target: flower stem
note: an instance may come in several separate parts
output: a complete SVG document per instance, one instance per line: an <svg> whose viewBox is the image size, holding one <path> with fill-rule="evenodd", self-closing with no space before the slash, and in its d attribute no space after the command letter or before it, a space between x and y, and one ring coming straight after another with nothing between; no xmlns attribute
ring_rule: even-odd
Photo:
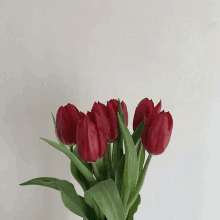
<svg viewBox="0 0 220 220"><path fill-rule="evenodd" d="M111 142L109 142L107 146L108 148L108 172L109 170L108 174L108 178L110 178L111 177L113 173L111 172L113 172L112 167L112 163L111 148Z"/></svg>
<svg viewBox="0 0 220 220"><path fill-rule="evenodd" d="M139 160L141 152L142 147L142 143L140 143L141 139L138 141L138 146L140 144L138 151L138 156L137 154Z"/></svg>
<svg viewBox="0 0 220 220"><path fill-rule="evenodd" d="M73 146L70 146L70 151L73 152Z"/></svg>
<svg viewBox="0 0 220 220"><path fill-rule="evenodd" d="M91 162L93 167L94 173L97 179L101 178L100 177L100 175L96 166L95 162Z"/></svg>
<svg viewBox="0 0 220 220"><path fill-rule="evenodd" d="M126 209L126 217L127 219L128 212L131 207L135 201L141 189L144 182L144 181L146 174L150 161L152 157L152 154L149 154L146 162L143 169L141 174L140 175L137 183L136 188L132 195L129 198L129 199Z"/></svg>

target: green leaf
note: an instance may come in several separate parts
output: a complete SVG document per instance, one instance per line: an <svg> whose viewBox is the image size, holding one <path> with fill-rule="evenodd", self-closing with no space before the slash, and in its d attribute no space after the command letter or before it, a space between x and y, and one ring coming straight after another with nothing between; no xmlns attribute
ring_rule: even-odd
<svg viewBox="0 0 220 220"><path fill-rule="evenodd" d="M122 132L125 145L125 163L123 177L123 184L122 189L123 203L125 207L126 207L130 192L135 188L137 182L138 174L138 168L137 153L136 151L134 142L132 137L128 129L122 120L119 114L118 113L118 117L120 128Z"/></svg>
<svg viewBox="0 0 220 220"><path fill-rule="evenodd" d="M73 163L74 162L70 161L70 166L71 172L73 176L80 185L84 191L84 192L90 188L90 184L89 182L79 170ZM76 146L73 151L72 153L79 159L80 159L83 164L91 171L89 172L93 171L86 165L89 165L89 163L84 163L86 162L82 161L78 154L77 150L77 146Z"/></svg>
<svg viewBox="0 0 220 220"><path fill-rule="evenodd" d="M141 146L140 158L138 162L139 164L139 177L141 173L141 172L143 169L143 167L145 159L145 148L144 150L143 146Z"/></svg>
<svg viewBox="0 0 220 220"><path fill-rule="evenodd" d="M124 208L118 191L115 182L111 179L109 179L98 183L92 187L87 191L86 191L84 196L86 201L91 199L89 198L92 197L100 208L108 220L125 220Z"/></svg>
<svg viewBox="0 0 220 220"><path fill-rule="evenodd" d="M123 138L121 130L119 125L119 121L118 124L118 136L116 140L115 140L113 144L112 157L112 163L113 173L114 175L119 162L124 154L123 149ZM119 110L118 112L120 116L123 120L124 122L124 116L123 111L120 100L119 98L118 101Z"/></svg>
<svg viewBox="0 0 220 220"><path fill-rule="evenodd" d="M90 184L89 182L82 174L73 163L74 162L70 161L70 166L71 172L76 181L77 181L82 188L84 192L90 188Z"/></svg>
<svg viewBox="0 0 220 220"><path fill-rule="evenodd" d="M115 182L121 198L122 198L122 194L121 196L122 192L123 178L124 165L125 163L125 155L123 155L119 163L118 164L115 174Z"/></svg>
<svg viewBox="0 0 220 220"><path fill-rule="evenodd" d="M132 135L133 140L135 144L136 144L139 139L141 138L143 129L144 129L145 123L144 119L135 130Z"/></svg>
<svg viewBox="0 0 220 220"><path fill-rule="evenodd" d="M100 180L103 181L109 179L108 174L108 168L105 168L102 172L98 173L100 174Z"/></svg>
<svg viewBox="0 0 220 220"><path fill-rule="evenodd" d="M104 214L93 198L90 194L87 194L85 197L85 201L94 211L96 215L96 219L99 220L103 220L105 216Z"/></svg>
<svg viewBox="0 0 220 220"><path fill-rule="evenodd" d="M130 209L127 217L126 220L133 220L134 219L134 215L137 211L139 205L141 201L141 199L140 194L139 194L136 200L133 205L132 205Z"/></svg>
<svg viewBox="0 0 220 220"><path fill-rule="evenodd" d="M69 158L73 163L85 177L89 182L91 186L97 183L96 179L95 178L88 168L82 163L80 159L79 159L70 151L64 146L61 145L55 142L40 137L41 139L45 141L52 146L58 150L62 152L69 157Z"/></svg>
<svg viewBox="0 0 220 220"><path fill-rule="evenodd" d="M103 171L104 167L103 162L103 157L99 159L97 159L97 161L95 163L99 173ZM90 162L90 164L91 164L91 163Z"/></svg>
<svg viewBox="0 0 220 220"><path fill-rule="evenodd" d="M78 153L78 146L76 145L72 153L80 160L85 167L87 167L88 170L92 173L93 173L93 167L91 163L88 163L82 160Z"/></svg>
<svg viewBox="0 0 220 220"><path fill-rule="evenodd" d="M47 187L52 188L56 190L59 190L59 188L56 183L59 179L50 177L38 177L40 178L35 178L20 184L18 184L22 186L29 185L38 185Z"/></svg>
<svg viewBox="0 0 220 220"><path fill-rule="evenodd" d="M103 175L102 178L106 177L105 178L104 180L108 179L109 175L109 169L108 171L109 166L108 153L106 153L103 157L103 171L102 169L101 173L105 170L106 175Z"/></svg>
<svg viewBox="0 0 220 220"><path fill-rule="evenodd" d="M94 216L95 214L91 208L87 205L83 197L82 197L77 194L73 184L65 180L61 180L56 178L46 177L39 177L20 184L18 185L38 185L47 187L55 189L60 191L62 200L64 204L69 210L78 215L86 219L87 220L91 220L93 219L87 216L92 215Z"/></svg>
<svg viewBox="0 0 220 220"><path fill-rule="evenodd" d="M92 211L92 209L87 207L88 206L86 203L84 198L78 196L73 185L69 182L64 180L61 180L57 182L58 187L60 188L61 196L63 202L66 207L72 212L82 217L87 219L91 219L91 215L93 215L95 218L95 212L91 213Z"/></svg>
<svg viewBox="0 0 220 220"><path fill-rule="evenodd" d="M116 140L114 141L113 146L112 155L112 159L113 173L115 173L117 167L119 162L122 157L124 153L123 152L123 139L120 129L118 129L118 136Z"/></svg>

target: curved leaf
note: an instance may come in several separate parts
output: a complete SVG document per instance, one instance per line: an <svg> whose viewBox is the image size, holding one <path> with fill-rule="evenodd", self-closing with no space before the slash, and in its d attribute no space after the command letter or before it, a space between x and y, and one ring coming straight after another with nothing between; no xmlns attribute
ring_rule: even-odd
<svg viewBox="0 0 220 220"><path fill-rule="evenodd" d="M126 207L130 192L136 187L136 185L138 177L138 166L137 153L136 151L134 142L132 137L127 127L122 120L119 114L118 113L118 117L120 128L122 132L125 145L125 163L123 177L122 196L123 203L125 207Z"/></svg>
<svg viewBox="0 0 220 220"><path fill-rule="evenodd" d="M89 219L93 219L91 217L92 214L95 218L95 214L94 212L92 213L93 210L90 208L86 206L88 206L86 203L84 198L83 197L79 197L74 188L73 184L65 180L61 180L55 183L59 186L59 188L61 193L61 197L64 204L70 211L80 216L89 220Z"/></svg>
<svg viewBox="0 0 220 220"><path fill-rule="evenodd" d="M86 219L87 220L93 220L95 216L95 214L93 210L86 204L85 199L81 196L77 194L73 184L65 180L61 180L56 178L46 177L39 177L20 184L18 185L39 185L55 189L60 191L62 200L65 206L72 212Z"/></svg>
<svg viewBox="0 0 220 220"><path fill-rule="evenodd" d="M123 204L115 183L111 178L109 179L98 183L92 187L87 191L86 191L84 196L86 201L91 199L89 198L92 197L100 208L108 220L125 220L124 209Z"/></svg>
<svg viewBox="0 0 220 220"><path fill-rule="evenodd" d="M145 124L144 119L138 126L133 133L132 136L134 143L135 145L140 138L141 138L143 129L144 129Z"/></svg>
<svg viewBox="0 0 220 220"><path fill-rule="evenodd" d="M70 161L70 166L71 172L73 176L80 185L84 191L84 192L90 188L90 183L85 177L73 163L74 162ZM91 163L87 163L83 161L81 161L90 171L91 172L92 172L92 165ZM72 153L79 159L81 160L81 159L78 154L77 150L77 146L76 146L73 151ZM91 166L89 166L90 164Z"/></svg>
<svg viewBox="0 0 220 220"><path fill-rule="evenodd" d="M91 163L88 163L82 160L78 153L78 146L76 145L72 153L80 160L85 167L87 167L88 170L92 173L93 173L93 168Z"/></svg>
<svg viewBox="0 0 220 220"><path fill-rule="evenodd" d="M115 182L121 198L122 198L122 194L121 196L122 191L123 179L123 175L125 160L125 155L123 155L119 163L118 164L115 174Z"/></svg>
<svg viewBox="0 0 220 220"><path fill-rule="evenodd" d="M138 163L139 161L139 177L141 173L142 172L145 159L145 150L142 145L141 148L140 157Z"/></svg>
<svg viewBox="0 0 220 220"><path fill-rule="evenodd" d="M123 149L123 138L121 130L119 125L119 121L118 123L118 135L117 139L113 142L112 157L112 164L113 174L115 174L116 169L121 159L124 154ZM124 122L124 116L123 111L120 100L118 98L118 103L119 109L118 113L123 120Z"/></svg>
<svg viewBox="0 0 220 220"><path fill-rule="evenodd" d="M68 156L69 158L73 163L85 177L90 183L90 185L93 185L97 183L96 179L86 166L82 163L80 159L79 159L70 151L63 145L61 145L55 142L40 137L41 139L45 141L52 146L58 150L62 152Z"/></svg>
<svg viewBox="0 0 220 220"><path fill-rule="evenodd" d="M99 220L103 220L105 217L104 213L102 211L93 198L90 194L87 194L85 197L85 201L94 211L96 215L96 219Z"/></svg>
<svg viewBox="0 0 220 220"><path fill-rule="evenodd" d="M140 194L139 194L136 200L133 205L132 205L130 209L127 217L126 220L133 220L134 219L134 215L137 211L139 205L141 201L141 199Z"/></svg>
<svg viewBox="0 0 220 220"><path fill-rule="evenodd" d="M70 161L70 166L71 172L76 181L77 181L82 188L84 192L90 188L90 184L89 182L82 174L73 163L74 162Z"/></svg>
<svg viewBox="0 0 220 220"><path fill-rule="evenodd" d="M20 184L18 184L22 186L29 185L38 185L47 187L52 188L56 190L59 190L59 188L56 183L56 182L60 180L60 179L49 177L38 177L40 178L35 178Z"/></svg>

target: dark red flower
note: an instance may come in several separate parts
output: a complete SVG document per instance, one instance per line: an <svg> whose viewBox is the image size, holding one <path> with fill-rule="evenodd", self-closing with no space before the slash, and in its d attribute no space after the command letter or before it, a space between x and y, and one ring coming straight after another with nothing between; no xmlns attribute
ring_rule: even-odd
<svg viewBox="0 0 220 220"><path fill-rule="evenodd" d="M107 108L108 116L110 123L110 136L109 140L110 142L114 142L117 138L118 134L118 120L117 113L119 110L118 101L116 99L112 99L109 101L107 101ZM124 117L125 119L125 125L128 126L128 114L126 104L122 101L121 103Z"/></svg>
<svg viewBox="0 0 220 220"><path fill-rule="evenodd" d="M69 145L76 144L76 127L79 122L80 118L83 117L84 113L78 111L78 109L73 105L69 103L65 106L60 106L57 112L56 117L56 127L57 135L60 141L64 144Z"/></svg>
<svg viewBox="0 0 220 220"><path fill-rule="evenodd" d="M91 108L91 113L97 113L101 119L103 124L103 128L104 127L107 140L108 142L109 140L111 135L110 126L110 122L108 117L107 108L105 105L99 102L97 104L96 101L93 105L92 110Z"/></svg>
<svg viewBox="0 0 220 220"><path fill-rule="evenodd" d="M151 100L147 99L149 98L143 98L145 99L141 100L136 108L133 121L133 130L135 130L141 122L145 119L145 122L149 120L148 119L151 113L154 108L154 104L151 98Z"/></svg>
<svg viewBox="0 0 220 220"><path fill-rule="evenodd" d="M143 146L148 153L156 155L160 154L164 152L170 140L171 135L173 126L173 120L171 114L168 112L163 112L165 111L160 112L161 106L161 102L159 102L157 106L153 109L143 130L142 135L142 142Z"/></svg>
<svg viewBox="0 0 220 220"><path fill-rule="evenodd" d="M107 149L107 142L105 130L103 125L103 121L101 117L95 112L87 112L87 113L80 121L77 126L77 139L78 153L82 160L86 162L94 162L98 159L99 159L103 157Z"/></svg>

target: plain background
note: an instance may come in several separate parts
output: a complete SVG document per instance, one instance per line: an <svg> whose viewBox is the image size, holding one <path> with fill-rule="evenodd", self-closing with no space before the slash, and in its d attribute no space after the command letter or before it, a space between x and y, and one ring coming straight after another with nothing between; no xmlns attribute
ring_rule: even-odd
<svg viewBox="0 0 220 220"><path fill-rule="evenodd" d="M53 177L67 180L73 183L78 193L83 196L83 191L71 175L69 167L69 158L39 138L43 137L56 142L51 112L55 115L59 107L71 103L85 113L92 108L93 103L99 101L106 104L107 100L114 98L123 100L127 106L129 114L129 131L133 132L132 125L135 108L144 97L154 100L155 105L162 99L162 110L171 112L174 122L173 131L169 145L164 153L152 158L141 193L141 203L134 219L159 220L163 219L180 220L208 220L212 215L214 219L220 219L219 208L220 185L219 174L219 161L220 84L220 1L180 0L98 0L0 0L0 9L0 135L0 218L6 220L36 220L40 219L65 220L82 219L69 211L63 204L59 191L39 186L20 186L18 184L37 177Z"/></svg>

